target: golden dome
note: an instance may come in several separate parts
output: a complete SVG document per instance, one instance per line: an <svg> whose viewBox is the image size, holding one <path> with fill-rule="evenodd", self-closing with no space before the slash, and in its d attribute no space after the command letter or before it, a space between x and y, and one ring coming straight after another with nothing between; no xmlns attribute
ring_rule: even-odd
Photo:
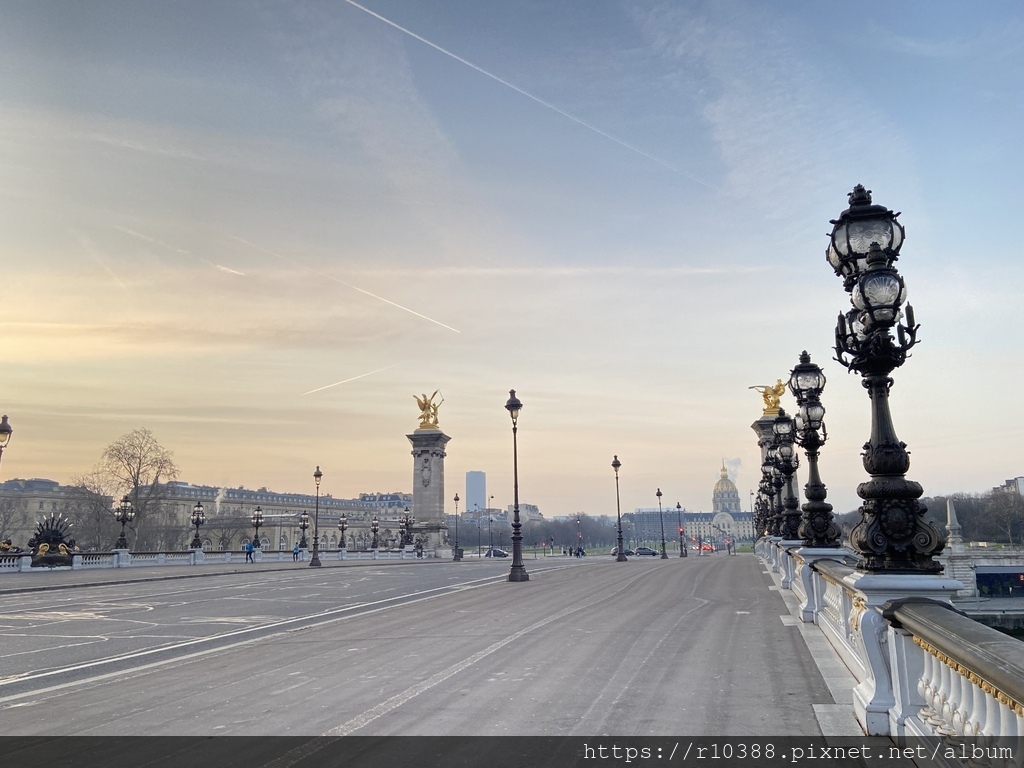
<svg viewBox="0 0 1024 768"><path fill-rule="evenodd" d="M728 478L728 474L723 461L720 480L714 485L714 493L717 494L724 492L729 492L736 493L737 489L734 483Z"/></svg>

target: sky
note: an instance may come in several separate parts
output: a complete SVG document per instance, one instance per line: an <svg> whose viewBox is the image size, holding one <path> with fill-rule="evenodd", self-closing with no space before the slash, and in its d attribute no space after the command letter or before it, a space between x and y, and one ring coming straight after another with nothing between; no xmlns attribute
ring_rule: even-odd
<svg viewBox="0 0 1024 768"><path fill-rule="evenodd" d="M483 470L498 508L512 504L512 431L505 403L513 387L524 405L518 423L519 498L548 516L616 514L612 456L619 456L622 511L656 506L659 487L668 506L707 511L723 461L748 510L761 462L751 425L761 414L762 398L749 387L785 380L805 348L825 372L828 437L819 466L837 513L855 509L871 412L859 378L832 360L836 317L850 302L824 257L828 234L858 182L901 217L907 236L899 261L922 340L893 378L892 416L926 496L986 490L1024 472L1024 324L1019 216L1024 204L1024 9L1017 2L691 2L404 0L240 2L0 2L0 266L2 270L0 407L15 430L0 475L70 481L94 467L107 444L133 429L149 428L193 484L312 493L314 466L323 469L322 494L413 491L409 435L419 423L415 396L440 390L439 425L448 436L445 495L465 494L465 471Z"/></svg>

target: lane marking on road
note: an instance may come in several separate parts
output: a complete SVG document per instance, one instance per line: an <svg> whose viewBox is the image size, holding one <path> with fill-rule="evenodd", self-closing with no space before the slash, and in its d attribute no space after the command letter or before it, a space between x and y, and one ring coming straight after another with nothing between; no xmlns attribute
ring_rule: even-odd
<svg viewBox="0 0 1024 768"><path fill-rule="evenodd" d="M525 635L554 622L564 620L564 614L557 614L541 620L497 642L379 704L358 717L329 730L323 736L311 739L268 764L263 768L289 768L336 743L336 737L349 735L396 709L419 695L447 680L454 675L468 668ZM574 613L608 599L608 595L602 594L596 596L586 603L576 606ZM620 585L613 594L617 594L629 588L633 582L642 578L646 574L640 573Z"/></svg>
<svg viewBox="0 0 1024 768"><path fill-rule="evenodd" d="M296 631L389 609L395 603L412 604L444 596L454 591L450 585L414 593L293 618L255 627L249 627L211 636L105 658L37 673L10 676L0 680L0 687L28 681L40 680L77 671L138 659L153 655L216 642L257 632L261 635L175 657L112 672L100 674L28 692L0 697L0 704L39 694L65 689L199 657L253 643L277 634ZM504 581L506 577L502 574L472 581L459 585L463 588L477 588ZM309 622L300 627L292 626L301 622Z"/></svg>
<svg viewBox="0 0 1024 768"><path fill-rule="evenodd" d="M491 645L421 682L390 698L357 717L328 731L324 736L331 737L348 735L399 707L424 692L436 686L520 638L551 623L564 620L564 614L553 614ZM575 607L574 612L579 612L608 599L607 593L594 596L591 600ZM613 594L617 594L628 588L632 582L644 577L644 574L636 574L631 581L622 583ZM267 768L275 768L273 764Z"/></svg>

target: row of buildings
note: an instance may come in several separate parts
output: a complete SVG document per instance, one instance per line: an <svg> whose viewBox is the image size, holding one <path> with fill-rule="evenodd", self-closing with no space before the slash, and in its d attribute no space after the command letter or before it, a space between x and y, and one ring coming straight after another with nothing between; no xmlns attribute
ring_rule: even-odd
<svg viewBox="0 0 1024 768"><path fill-rule="evenodd" d="M313 542L312 518L316 517L321 549L336 549L342 544L340 522L345 524L345 546L350 549L367 549L372 541L371 521L378 519L378 546L385 547L397 545L406 516L415 519L411 493L363 493L352 499L270 491L266 489L228 488L174 481L160 485L151 496L150 508L127 526L129 543L133 550L171 551L187 548L195 533L191 513L201 503L205 520L198 533L205 550L235 550L253 537L252 515L258 508L263 520L260 530L261 546L272 549L290 549L303 538L300 522L303 511L309 514L312 526L305 534L308 546ZM41 518L60 515L72 523L72 534L81 549L108 549L121 529L111 512L115 499L49 479L11 479L0 484L0 540L10 539L14 545L24 547ZM667 539L675 540L680 526L688 537L745 539L752 536L752 514L741 509L739 494L723 464L719 481L714 486L712 512L697 512L676 508L641 508L623 516L634 540L659 541L664 521ZM468 472L466 478L465 504L460 509L459 521L469 531L499 531L511 526L512 508L496 508L487 492L484 472ZM520 516L525 526L545 520L537 505L520 503ZM455 525L454 516L448 516L449 529Z"/></svg>

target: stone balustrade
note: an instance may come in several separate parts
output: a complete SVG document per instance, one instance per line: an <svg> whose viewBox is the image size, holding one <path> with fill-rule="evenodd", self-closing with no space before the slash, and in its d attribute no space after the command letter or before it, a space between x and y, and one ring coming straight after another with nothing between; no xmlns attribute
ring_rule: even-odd
<svg viewBox="0 0 1024 768"><path fill-rule="evenodd" d="M766 538L757 543L756 552L799 600L801 620L816 624L856 679L853 694L855 716L866 734L895 738L940 737L948 744L969 739L971 749L986 749L987 758L999 753L1000 744L1017 747L1024 736L1024 643L975 621L953 607L952 598L965 587L960 581L939 575L875 574L857 571L853 553L843 549L809 549L796 542ZM1020 750L1006 748L1006 760L987 761L991 765L1022 765Z"/></svg>

